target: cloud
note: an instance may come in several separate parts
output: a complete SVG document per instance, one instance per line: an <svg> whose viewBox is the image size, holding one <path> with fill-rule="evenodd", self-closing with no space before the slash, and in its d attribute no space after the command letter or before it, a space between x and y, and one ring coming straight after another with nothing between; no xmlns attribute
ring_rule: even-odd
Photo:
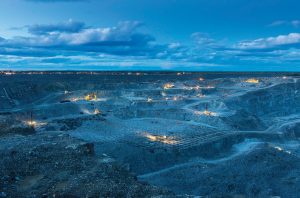
<svg viewBox="0 0 300 198"><path fill-rule="evenodd" d="M203 46L208 46L213 45L217 42L209 36L210 35L206 33L196 32L192 34L191 37L198 45Z"/></svg>
<svg viewBox="0 0 300 198"><path fill-rule="evenodd" d="M267 50L271 50L287 48L295 47L298 48L300 47L300 33L291 33L287 35L281 35L274 37L262 38L254 40L249 41L245 41L241 42L236 46L238 49L247 50L260 50L258 49Z"/></svg>
<svg viewBox="0 0 300 198"><path fill-rule="evenodd" d="M87 28L84 23L71 21L62 23L46 25L39 25L27 26L28 30L32 35L28 37L21 36L6 40L5 39L0 42L0 46L8 48L25 48L42 49L53 50L74 51L95 52L113 54L143 55L149 53L150 51L157 50L161 46L151 44L151 42L155 41L155 38L151 35L139 32L138 30L143 24L137 21L130 21L120 22L117 26L101 28Z"/></svg>
<svg viewBox="0 0 300 198"><path fill-rule="evenodd" d="M300 26L300 20L293 20L289 21L283 20L277 20L279 21L275 21L268 25L268 27L272 27L283 26L283 25L287 26L291 26L297 28Z"/></svg>
<svg viewBox="0 0 300 198"><path fill-rule="evenodd" d="M181 45L179 42L174 42L176 43L170 43L168 46L169 49L177 49L182 46Z"/></svg>
<svg viewBox="0 0 300 198"><path fill-rule="evenodd" d="M59 57L55 57L53 58L46 58L41 60L42 63L52 63L56 64L67 63L71 61L73 59L69 58Z"/></svg>
<svg viewBox="0 0 300 198"><path fill-rule="evenodd" d="M154 36L140 30L145 25L138 21L126 21L118 23L116 26L106 27L89 27L80 22L76 22L70 21L54 24L42 24L25 26L28 30L29 36L19 36L9 39L2 39L0 42L0 54L3 65L29 65L32 67L44 66L53 67L73 66L71 67L100 66L129 66L148 65L157 66L154 64L160 64L156 67L164 66L197 65L203 64L199 62L189 63L189 51L187 47L178 42L174 42L163 44L156 41Z"/></svg>
<svg viewBox="0 0 300 198"><path fill-rule="evenodd" d="M71 18L70 20L69 20L65 22L54 24L39 24L28 26L27 26L29 34L30 33L36 35L41 35L57 33L61 32L70 33L74 33L79 32L86 28L85 24L82 22L73 21Z"/></svg>
<svg viewBox="0 0 300 198"><path fill-rule="evenodd" d="M74 22L26 26L29 29L36 26L35 31L28 31L31 36L19 36L9 39L4 39L0 40L0 55L2 58L2 66L7 65L30 67L46 67L50 68L69 67L76 69L78 67L84 68L89 67L117 66L142 65L152 64L155 62L159 63L177 61L183 60L185 56L182 52L184 48L177 43L165 44L160 44L155 41L155 37L148 33L144 33L140 30L144 23L136 21L125 21L119 23L115 26L109 27L88 27L85 25L75 31L72 27Z"/></svg>
<svg viewBox="0 0 300 198"><path fill-rule="evenodd" d="M13 38L7 39L0 37L0 64L8 66L11 65L17 66L59 68L69 67L74 69L79 68L98 68L109 67L113 68L130 67L157 65L166 68L184 65L192 67L192 65L203 66L232 65L279 65L285 63L300 64L300 33L291 33L289 34L230 43L226 40L219 40L211 37L209 34L197 32L191 35L192 42L185 43L176 41L169 43L159 43L152 34L142 32L144 24L138 21L127 21L121 22L114 26L106 27L94 27L88 26L84 23L71 20L54 24L40 24L24 26L28 29L29 36L17 36Z"/></svg>
<svg viewBox="0 0 300 198"><path fill-rule="evenodd" d="M264 67L271 66L285 67L285 64L289 64L299 68L300 60L300 56L295 55L300 53L300 33L292 33L285 35L280 35L272 37L260 38L252 40L240 41L231 44L228 40L219 40L212 38L207 34L200 33L192 34L192 36L196 45L189 48L187 55L190 61L197 62L203 62L212 63L220 65L228 65L235 66L240 65L255 66L260 65ZM297 51L299 53L293 53Z"/></svg>
<svg viewBox="0 0 300 198"><path fill-rule="evenodd" d="M299 27L300 25L300 20L293 20L292 22L291 20L291 24L295 27Z"/></svg>

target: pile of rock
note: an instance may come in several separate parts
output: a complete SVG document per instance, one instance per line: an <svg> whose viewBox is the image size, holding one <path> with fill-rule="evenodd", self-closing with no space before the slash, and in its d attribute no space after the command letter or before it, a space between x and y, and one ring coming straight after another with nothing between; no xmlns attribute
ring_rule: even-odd
<svg viewBox="0 0 300 198"><path fill-rule="evenodd" d="M170 192L137 181L136 177L120 166L111 158L106 155L98 157L94 155L94 144L83 142L65 135L54 133L50 135L38 134L33 136L21 137L8 137L0 139L0 197L148 197L159 195L170 195Z"/></svg>

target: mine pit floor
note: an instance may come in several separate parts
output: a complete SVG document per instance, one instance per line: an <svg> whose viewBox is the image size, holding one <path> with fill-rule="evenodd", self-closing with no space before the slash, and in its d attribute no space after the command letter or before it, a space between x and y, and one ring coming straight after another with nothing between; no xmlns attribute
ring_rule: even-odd
<svg viewBox="0 0 300 198"><path fill-rule="evenodd" d="M10 153L18 158L9 157L1 162L1 178L7 183L0 183L0 191L12 196L24 193L30 197L30 193L34 188L36 195L54 193L61 195L72 192L77 185L75 181L87 182L86 189L91 189L92 194L83 188L74 191L82 195L96 195L106 188L105 193L115 193L108 186L114 184L116 192L122 195L128 191L137 197L142 193L153 195L195 195L204 196L215 195L228 196L242 195L249 197L285 196L292 197L300 192L300 175L300 120L300 81L298 76L288 76L254 77L256 81L247 77L232 78L222 77L200 80L195 74L189 74L184 80L173 77L162 79L160 75L149 78L146 83L131 80L129 75L126 82L101 82L100 78L94 82L78 82L74 79L65 81L58 78L53 82L31 80L30 85L36 83L36 90L28 90L36 99L17 97L18 84L14 83L12 88L5 82L8 93L0 93L5 97L0 97L0 125L2 130L0 134L0 154L4 156ZM50 171L45 176L43 173L49 165L56 167L63 163L57 174ZM21 162L21 157L37 164L34 170ZM7 163L19 163L22 168L12 171ZM98 182L104 182L104 186L96 187L88 177ZM107 175L97 175L98 166L107 172ZM72 161L77 167L66 168ZM2 107L1 104L10 104L12 107ZM79 175L74 174L76 168L80 169ZM112 175L112 179L105 183L105 179ZM63 156L69 156L69 161L64 161ZM141 188L142 184L147 186L145 192ZM51 172L56 177L48 180L46 176L51 178ZM46 159L48 155L52 158L51 163ZM31 157L28 152L36 151ZM46 186L51 186L50 190L46 191ZM11 99L17 102L11 105ZM67 175L71 175L71 179L67 180ZM22 152L22 146L27 148ZM134 191L128 190L133 186ZM120 185L115 181L120 180ZM127 181L131 184L126 186Z"/></svg>

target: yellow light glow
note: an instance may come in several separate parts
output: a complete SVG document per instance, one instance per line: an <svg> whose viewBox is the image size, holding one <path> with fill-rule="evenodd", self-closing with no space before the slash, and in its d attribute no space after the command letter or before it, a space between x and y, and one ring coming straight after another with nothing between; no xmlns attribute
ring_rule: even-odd
<svg viewBox="0 0 300 198"><path fill-rule="evenodd" d="M245 82L254 84L258 84L259 82L259 80L258 79L250 78L251 79L247 79Z"/></svg>
<svg viewBox="0 0 300 198"><path fill-rule="evenodd" d="M216 116L217 114L213 112L205 110L203 113L204 115L211 116Z"/></svg>
<svg viewBox="0 0 300 198"><path fill-rule="evenodd" d="M180 142L173 137L169 136L169 137L167 136L153 135L147 132L146 132L142 134L144 135L143 136L147 138L149 141L156 142L160 142L165 144L174 145L179 143Z"/></svg>
<svg viewBox="0 0 300 198"><path fill-rule="evenodd" d="M47 125L47 122L36 121L32 120L33 121L24 121L23 123L31 127L35 127L33 128L38 127L39 127Z"/></svg>
<svg viewBox="0 0 300 198"><path fill-rule="evenodd" d="M194 114L198 115L213 116L217 116L217 113L206 110L204 111L194 111Z"/></svg>
<svg viewBox="0 0 300 198"><path fill-rule="evenodd" d="M165 89L169 89L175 87L174 84L170 83L166 83L163 87Z"/></svg>
<svg viewBox="0 0 300 198"><path fill-rule="evenodd" d="M28 121L27 124L32 127L35 127L37 124L37 122L35 121Z"/></svg>
<svg viewBox="0 0 300 198"><path fill-rule="evenodd" d="M85 100L88 101L92 101L97 100L97 95L94 93L90 93L92 94L87 94L89 95L85 96Z"/></svg>

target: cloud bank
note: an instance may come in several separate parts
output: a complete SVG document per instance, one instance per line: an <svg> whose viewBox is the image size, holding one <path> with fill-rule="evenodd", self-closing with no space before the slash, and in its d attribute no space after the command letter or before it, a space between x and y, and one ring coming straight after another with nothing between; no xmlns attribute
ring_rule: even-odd
<svg viewBox="0 0 300 198"><path fill-rule="evenodd" d="M276 67L281 65L284 71L284 64L289 64L296 70L300 70L299 66L300 62L300 33L292 33L257 39L233 42L224 39L220 40L213 38L207 33L196 32L191 34L191 42L188 44L179 41L175 41L170 43L162 43L156 40L155 36L149 33L142 31L144 24L138 21L123 21L114 26L108 27L92 27L80 21L76 21L70 20L53 24L37 24L24 26L30 36L18 36L8 39L0 37L0 65L4 68L9 68L11 65L15 68L57 68L74 69L78 68L85 69L118 68L127 67L131 68L142 67L167 69L172 68L183 68L187 67L196 70L200 70L212 68L226 68L228 66L238 67L242 65L250 66L252 65L264 67Z"/></svg>
<svg viewBox="0 0 300 198"><path fill-rule="evenodd" d="M300 20L294 20L290 21L282 20L277 20L279 21L275 21L267 26L272 27L285 26L283 25L287 26L291 26L296 28L300 27Z"/></svg>

